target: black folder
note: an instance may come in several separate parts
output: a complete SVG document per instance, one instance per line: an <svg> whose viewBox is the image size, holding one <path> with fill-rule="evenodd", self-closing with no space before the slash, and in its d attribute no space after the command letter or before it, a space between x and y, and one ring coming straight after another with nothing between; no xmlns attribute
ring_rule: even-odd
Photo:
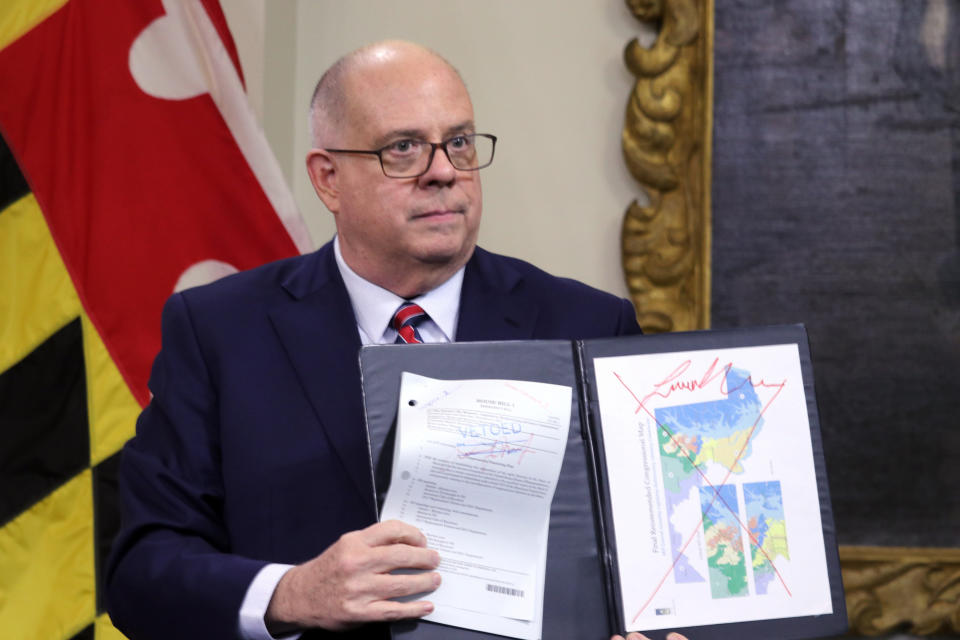
<svg viewBox="0 0 960 640"><path fill-rule="evenodd" d="M812 638L839 635L848 627L814 391L812 369L805 329L801 325L637 336L583 341L530 341L368 346L361 350L360 363L373 478L378 509L389 487L401 376L405 372L441 379L513 379L565 385L574 389L566 451L551 508L545 586L542 637L599 640L626 629L619 583L619 570L604 453L604 445L593 360L602 357L783 344L797 344L806 401L821 516L832 614L704 625L677 630L693 640L707 640L736 637L755 640ZM390 629L395 638L471 640L501 636L422 621L394 622ZM665 637L667 630L643 632L653 639Z"/></svg>

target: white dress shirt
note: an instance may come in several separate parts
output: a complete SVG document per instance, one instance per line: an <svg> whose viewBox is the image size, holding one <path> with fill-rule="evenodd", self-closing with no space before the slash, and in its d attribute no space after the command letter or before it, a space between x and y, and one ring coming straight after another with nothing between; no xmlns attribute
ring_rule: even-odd
<svg viewBox="0 0 960 640"><path fill-rule="evenodd" d="M334 249L337 265L345 284L357 321L361 344L389 344L395 341L398 333L389 326L394 313L406 300L387 290L362 278L347 265L342 256L337 238L334 238ZM462 267L444 283L430 291L410 299L424 309L428 317L418 324L417 329L424 341L430 343L455 341L455 332L459 314L459 304L464 272Z"/></svg>
<svg viewBox="0 0 960 640"><path fill-rule="evenodd" d="M360 277L344 261L339 244L339 238L334 237L334 250L336 263L347 290L356 319L361 344L392 344L398 333L389 325L393 315L405 299ZM425 343L454 342L459 312L459 304L464 272L462 267L452 277L435 289L410 299L424 309L428 316L417 325L417 330ZM239 613L239 628L242 636L248 640L278 640L267 631L264 617L271 598L281 578L294 565L268 564L256 575L248 588ZM301 634L296 633L278 637L287 640L298 638Z"/></svg>

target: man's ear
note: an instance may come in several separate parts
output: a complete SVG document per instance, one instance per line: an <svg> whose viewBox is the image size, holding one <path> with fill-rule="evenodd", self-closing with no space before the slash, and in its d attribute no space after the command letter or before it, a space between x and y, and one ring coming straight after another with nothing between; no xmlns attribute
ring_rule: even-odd
<svg viewBox="0 0 960 640"><path fill-rule="evenodd" d="M332 155L322 149L313 148L309 151L306 158L306 166L312 184L318 196L323 202L329 211L336 214L339 210L339 201L338 172L335 160Z"/></svg>

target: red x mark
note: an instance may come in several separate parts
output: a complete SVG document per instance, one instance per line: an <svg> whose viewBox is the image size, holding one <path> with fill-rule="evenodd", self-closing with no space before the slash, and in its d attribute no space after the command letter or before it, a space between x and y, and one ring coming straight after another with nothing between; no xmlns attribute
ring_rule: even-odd
<svg viewBox="0 0 960 640"><path fill-rule="evenodd" d="M737 466L752 438L762 417L786 385L786 380L779 383L753 382L750 377L741 385L734 389L726 389L726 375L733 367L732 362L717 369L720 358L716 358L700 380L681 380L680 377L688 370L692 363L688 360L684 362L662 381L654 385L654 389L641 400L630 388L619 374L614 371L614 376L638 403L635 414L643 411L656 422L655 415L646 407L646 402L653 397L668 398L674 391L692 391L704 388L720 376L721 382L721 393L727 396L749 382L755 388L772 388L777 389L761 410L748 433L747 437L719 486L724 487L733 471ZM686 457L705 483L713 489L713 497L704 512L708 511L718 498L770 564L789 596L792 597L791 592L771 559L755 537L739 518L739 514L720 496L718 488L708 479L702 469L697 465L687 449L665 425L657 423L658 428L663 431ZM631 622L635 622L652 601L700 529L703 523L703 515L700 520L659 582L653 592L636 613Z"/></svg>

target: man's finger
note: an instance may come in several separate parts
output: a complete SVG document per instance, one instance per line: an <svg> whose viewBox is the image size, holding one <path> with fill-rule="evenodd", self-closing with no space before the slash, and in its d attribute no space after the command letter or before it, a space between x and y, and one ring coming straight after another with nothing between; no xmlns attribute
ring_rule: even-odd
<svg viewBox="0 0 960 640"><path fill-rule="evenodd" d="M435 590L441 583L440 573L433 572L388 574L370 577L370 592L376 600L384 600L394 598L398 598L431 592Z"/></svg>
<svg viewBox="0 0 960 640"><path fill-rule="evenodd" d="M379 573L386 573L398 569L436 569L440 562L440 556L435 550L403 544L390 544L392 545L375 547L370 550L371 555L369 565L372 571Z"/></svg>
<svg viewBox="0 0 960 640"><path fill-rule="evenodd" d="M394 544L406 544L418 547L426 547L426 538L420 530L413 526L398 520L388 520L370 526L360 531L360 540L371 546L376 546Z"/></svg>
<svg viewBox="0 0 960 640"><path fill-rule="evenodd" d="M388 621L412 618L418 618L433 612L434 606L430 601L416 601L407 603L388 600L371 603L369 609L370 615L369 620L383 620Z"/></svg>

